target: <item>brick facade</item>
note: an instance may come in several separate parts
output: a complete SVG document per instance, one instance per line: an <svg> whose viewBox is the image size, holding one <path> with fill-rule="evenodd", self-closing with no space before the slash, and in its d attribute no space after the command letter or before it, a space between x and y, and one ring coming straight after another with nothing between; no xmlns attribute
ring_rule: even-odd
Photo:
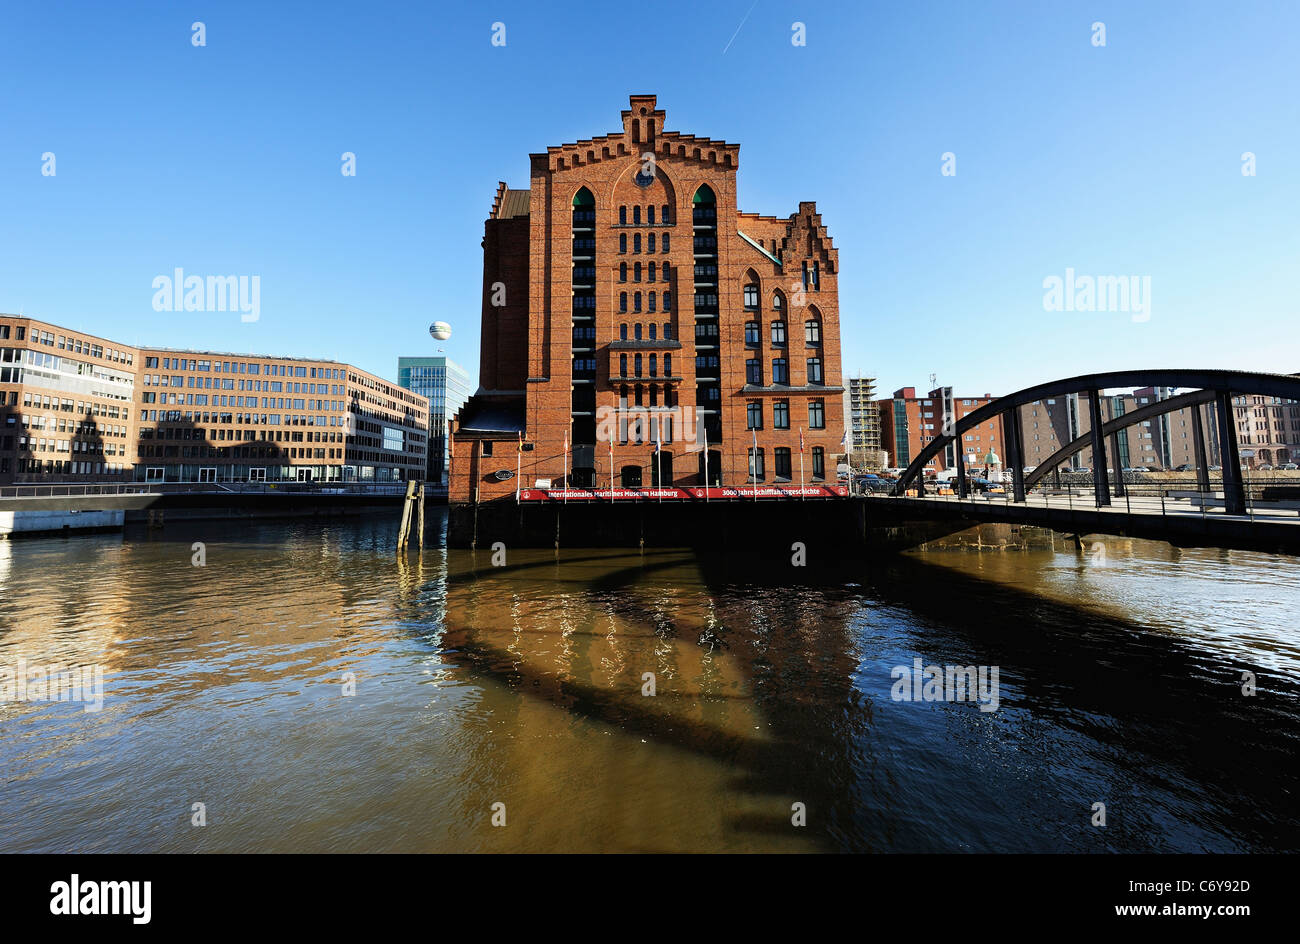
<svg viewBox="0 0 1300 944"><path fill-rule="evenodd" d="M664 484L703 485L702 447L707 439L712 482L733 485L751 481L750 451L756 440L761 460L761 482L799 481L800 430L804 447L804 481L834 481L843 435L837 253L812 201L784 219L741 212L736 202L737 145L664 130L665 116L652 95L633 95L618 133L533 153L528 191L499 186L484 236L484 289L480 389L461 412L453 435L451 501L487 500L513 494L516 485L564 479L566 441L572 485L650 485L662 463ZM518 451L520 435L533 448Z"/></svg>

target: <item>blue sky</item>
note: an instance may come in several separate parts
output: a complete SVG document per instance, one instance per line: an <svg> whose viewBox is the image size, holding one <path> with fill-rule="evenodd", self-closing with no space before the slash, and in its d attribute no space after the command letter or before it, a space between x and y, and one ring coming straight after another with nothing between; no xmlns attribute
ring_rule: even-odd
<svg viewBox="0 0 1300 944"><path fill-rule="evenodd" d="M0 308L135 343L334 358L395 378L397 355L435 353L426 325L439 318L455 328L443 350L477 375L482 230L497 181L526 185L528 152L615 130L630 92L655 92L669 129L740 142L739 199L744 210L782 216L815 199L840 253L844 371L876 376L883 391L937 380L964 393L1000 393L1072 373L1145 366L1198 366L1300 372L1300 228L1300 5L1294 3L788 2L761 0L628 4L171 3L57 3L9 5L0 38ZM261 276L261 319L247 325L231 312L154 312L152 280L180 266L188 274ZM1151 277L1150 320L1118 312L1045 312L1043 279L1075 273ZM193 21L206 23L207 46L190 45ZM490 45L492 22L506 23L506 47ZM356 153L356 177L340 174L342 152ZM806 23L807 46L791 45L792 22ZM55 153L57 175L41 176L43 153ZM943 153L956 154L956 176L940 174ZM1245 151L1256 154L1256 177L1240 173ZM1095 21L1106 24L1106 46L1091 44Z"/></svg>

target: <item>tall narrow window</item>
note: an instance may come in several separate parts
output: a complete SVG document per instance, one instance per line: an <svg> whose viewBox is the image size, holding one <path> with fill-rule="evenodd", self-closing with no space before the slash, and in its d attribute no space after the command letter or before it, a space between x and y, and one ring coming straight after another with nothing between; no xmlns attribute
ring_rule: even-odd
<svg viewBox="0 0 1300 944"><path fill-rule="evenodd" d="M626 254L627 250L627 234L622 232L619 236L619 254Z"/></svg>
<svg viewBox="0 0 1300 944"><path fill-rule="evenodd" d="M647 234L647 252L651 253L655 253L655 235L654 232Z"/></svg>
<svg viewBox="0 0 1300 944"><path fill-rule="evenodd" d="M642 355L638 353L634 355L634 363L635 375L639 378L642 374Z"/></svg>
<svg viewBox="0 0 1300 944"><path fill-rule="evenodd" d="M620 376L625 377L627 376L627 370L628 366L626 354L620 354Z"/></svg>
<svg viewBox="0 0 1300 944"><path fill-rule="evenodd" d="M635 262L633 269L633 282L641 282L642 278L642 264L639 262Z"/></svg>
<svg viewBox="0 0 1300 944"><path fill-rule="evenodd" d="M633 239L633 253L641 253L641 233L635 233Z"/></svg>
<svg viewBox="0 0 1300 944"><path fill-rule="evenodd" d="M647 208L647 222L650 226L655 224L655 209L654 205L649 205Z"/></svg>
<svg viewBox="0 0 1300 944"><path fill-rule="evenodd" d="M811 385L819 385L823 384L822 364L820 358L811 358L806 361L807 373L807 382Z"/></svg>
<svg viewBox="0 0 1300 944"><path fill-rule="evenodd" d="M747 429L762 429L762 405L760 401L749 401L747 404Z"/></svg>
<svg viewBox="0 0 1300 944"><path fill-rule="evenodd" d="M746 310L757 310L759 303L759 287L755 284L746 284L743 289L743 303Z"/></svg>
<svg viewBox="0 0 1300 944"><path fill-rule="evenodd" d="M670 251L669 240L669 233L663 233L661 241L661 253L667 253Z"/></svg>
<svg viewBox="0 0 1300 944"><path fill-rule="evenodd" d="M789 384L788 365L785 358L775 358L772 362L772 384Z"/></svg>
<svg viewBox="0 0 1300 944"><path fill-rule="evenodd" d="M628 327L626 323L622 323L620 326L620 340L627 340L628 336Z"/></svg>
<svg viewBox="0 0 1300 944"><path fill-rule="evenodd" d="M620 312L626 312L627 310L628 294L625 292L620 292Z"/></svg>
<svg viewBox="0 0 1300 944"><path fill-rule="evenodd" d="M633 221L634 225L639 225L641 222L641 209L640 205L633 206Z"/></svg>
<svg viewBox="0 0 1300 944"><path fill-rule="evenodd" d="M671 223L670 209L670 205L663 205L661 219L663 224L667 225Z"/></svg>
<svg viewBox="0 0 1300 944"><path fill-rule="evenodd" d="M648 268L648 281L652 283L656 281L656 270L657 264L654 262L650 262Z"/></svg>
<svg viewBox="0 0 1300 944"><path fill-rule="evenodd" d="M627 282L627 266L626 262L621 262L619 268L619 282Z"/></svg>
<svg viewBox="0 0 1300 944"><path fill-rule="evenodd" d="M825 420L824 401L819 399L809 401L809 426L813 429L821 429L825 428Z"/></svg>
<svg viewBox="0 0 1300 944"><path fill-rule="evenodd" d="M648 295L648 312L656 312L656 293L651 291Z"/></svg>
<svg viewBox="0 0 1300 944"><path fill-rule="evenodd" d="M627 205L623 205L619 207L619 223L625 225L627 222Z"/></svg>
<svg viewBox="0 0 1300 944"><path fill-rule="evenodd" d="M817 446L812 448L812 460L813 468L812 473L814 478L825 478L825 458L824 447Z"/></svg>
<svg viewBox="0 0 1300 944"><path fill-rule="evenodd" d="M807 345L812 346L821 344L820 322L816 318L810 318L805 323L805 340Z"/></svg>

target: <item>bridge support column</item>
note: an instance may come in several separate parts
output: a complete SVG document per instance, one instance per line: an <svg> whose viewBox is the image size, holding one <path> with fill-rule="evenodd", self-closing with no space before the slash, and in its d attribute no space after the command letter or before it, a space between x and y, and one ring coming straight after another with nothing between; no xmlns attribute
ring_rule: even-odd
<svg viewBox="0 0 1300 944"><path fill-rule="evenodd" d="M1100 401L1100 393L1098 389L1093 389L1088 392L1089 399L1090 425L1095 501L1097 506L1109 506L1111 502L1108 482L1105 471L1107 464L1106 453L1102 429L1103 425Z"/></svg>
<svg viewBox="0 0 1300 944"><path fill-rule="evenodd" d="M965 461L959 440L955 440L955 456L957 487L957 494L959 498L963 498L967 497L968 491L966 476Z"/></svg>
<svg viewBox="0 0 1300 944"><path fill-rule="evenodd" d="M1240 463L1240 458L1231 392L1226 390L1218 390L1216 394L1216 408L1220 443L1222 474L1225 502L1225 511L1229 514L1245 514L1246 510L1245 495Z"/></svg>
<svg viewBox="0 0 1300 944"><path fill-rule="evenodd" d="M1120 497L1125 497L1125 489L1122 469L1120 465L1120 457L1121 453L1119 449L1118 432L1111 435L1111 449L1108 457L1108 464L1113 464L1113 496Z"/></svg>
<svg viewBox="0 0 1300 944"><path fill-rule="evenodd" d="M1019 407L1014 407L1005 414L1004 427L1007 431L1008 461L1012 470L1013 500L1018 503L1023 503L1025 499L1023 448L1023 438Z"/></svg>
<svg viewBox="0 0 1300 944"><path fill-rule="evenodd" d="M1203 493L1209 493L1210 489L1208 465L1210 464L1206 453L1205 444L1204 426L1202 416L1202 406L1198 404L1191 408L1193 424L1194 450L1194 459L1197 468L1198 490Z"/></svg>

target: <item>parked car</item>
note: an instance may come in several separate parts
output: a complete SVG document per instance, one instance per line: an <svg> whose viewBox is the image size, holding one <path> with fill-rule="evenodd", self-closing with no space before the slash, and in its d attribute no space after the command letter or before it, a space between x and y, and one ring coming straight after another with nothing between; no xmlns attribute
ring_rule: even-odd
<svg viewBox="0 0 1300 944"><path fill-rule="evenodd" d="M1280 470L1292 471L1300 469L1300 465L1292 462L1287 462L1279 465L1276 467Z"/></svg>
<svg viewBox="0 0 1300 944"><path fill-rule="evenodd" d="M1273 471L1273 465L1265 463L1258 466L1256 471Z"/></svg>
<svg viewBox="0 0 1300 944"><path fill-rule="evenodd" d="M1172 471L1179 472L1189 472L1195 470L1195 466L1188 464L1182 464L1178 466Z"/></svg>
<svg viewBox="0 0 1300 944"><path fill-rule="evenodd" d="M1215 472L1221 472L1223 468L1219 465L1212 465L1208 467L1208 471Z"/></svg>

